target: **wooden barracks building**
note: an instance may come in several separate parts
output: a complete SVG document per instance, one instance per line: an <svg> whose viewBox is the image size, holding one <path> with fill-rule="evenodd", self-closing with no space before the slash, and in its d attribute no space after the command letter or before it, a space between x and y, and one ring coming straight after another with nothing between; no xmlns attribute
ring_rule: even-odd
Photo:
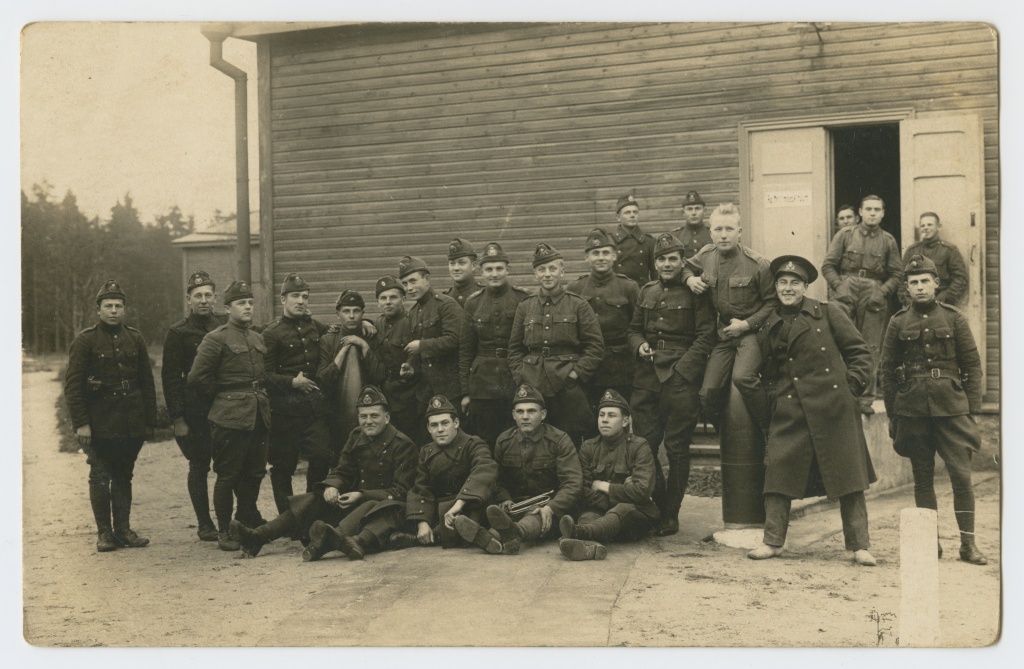
<svg viewBox="0 0 1024 669"><path fill-rule="evenodd" d="M252 277L269 287L266 308L280 310L273 288L290 272L298 272L313 286L312 311L329 320L339 291L356 288L372 303L374 279L395 271L402 254L420 255L433 267L435 286L448 287L445 252L449 239L464 236L478 246L500 240L512 259L513 282L532 288L531 251L537 242L549 242L566 254L569 278L584 272L582 242L593 226L614 227L616 198L632 192L641 205L641 228L655 234L681 226L681 197L697 189L711 209L721 202L736 202L743 216L743 241L768 257L798 252L820 265L828 246L838 205L875 192L886 202L884 225L904 248L914 241L914 222L924 210L941 214L943 237L959 246L971 273L967 312L986 361L987 404L999 400L999 234L998 53L995 29L976 23L721 23L583 24L344 24L327 27L235 24L231 36L257 42L260 140L260 255ZM824 297L825 282L818 280L811 295Z"/></svg>

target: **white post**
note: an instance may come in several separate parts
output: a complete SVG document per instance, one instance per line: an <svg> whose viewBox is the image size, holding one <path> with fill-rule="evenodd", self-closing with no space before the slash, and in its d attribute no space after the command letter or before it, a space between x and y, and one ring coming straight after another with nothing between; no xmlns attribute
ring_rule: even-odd
<svg viewBox="0 0 1024 669"><path fill-rule="evenodd" d="M901 647L933 647L939 645L939 617L937 535L937 512L931 509L909 508L901 511L900 540L900 572L901 598L899 628L899 643Z"/></svg>

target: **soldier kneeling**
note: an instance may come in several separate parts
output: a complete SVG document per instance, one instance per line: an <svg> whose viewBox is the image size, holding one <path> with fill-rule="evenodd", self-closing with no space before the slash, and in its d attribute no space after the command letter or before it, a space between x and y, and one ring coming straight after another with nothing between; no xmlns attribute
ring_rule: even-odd
<svg viewBox="0 0 1024 669"><path fill-rule="evenodd" d="M562 536L559 545L561 553L571 560L605 559L607 551L602 541L628 541L641 538L655 529L659 520L659 511L651 497L654 487L654 464L652 451L646 440L627 431L631 421L628 402L614 390L607 390L598 405L598 428L600 436L583 442L579 454L583 474L582 511L576 523L571 515L563 516L559 525Z"/></svg>

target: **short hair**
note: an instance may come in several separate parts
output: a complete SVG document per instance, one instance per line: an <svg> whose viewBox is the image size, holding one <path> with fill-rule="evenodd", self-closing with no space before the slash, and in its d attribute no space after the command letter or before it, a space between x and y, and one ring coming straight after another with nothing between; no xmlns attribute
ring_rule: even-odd
<svg viewBox="0 0 1024 669"><path fill-rule="evenodd" d="M885 206L884 199L877 195L873 194L869 194L862 197L860 201L860 206L863 207L864 202L868 200L877 200L882 203L883 210Z"/></svg>
<svg viewBox="0 0 1024 669"><path fill-rule="evenodd" d="M922 213L919 217L919 221L926 217L934 217L937 226L941 227L941 220L938 214L930 211Z"/></svg>
<svg viewBox="0 0 1024 669"><path fill-rule="evenodd" d="M733 203L722 203L712 212L709 218L709 224L713 227L716 223L716 221L725 218L732 219L738 226L742 218L738 209Z"/></svg>
<svg viewBox="0 0 1024 669"><path fill-rule="evenodd" d="M851 211L856 216L856 209L853 205L849 204L841 204L836 210L836 215L847 209Z"/></svg>
<svg viewBox="0 0 1024 669"><path fill-rule="evenodd" d="M423 268L421 269L417 269L410 272L401 278L400 282L406 278L415 274L420 274L422 278L430 278L430 273L429 269Z"/></svg>

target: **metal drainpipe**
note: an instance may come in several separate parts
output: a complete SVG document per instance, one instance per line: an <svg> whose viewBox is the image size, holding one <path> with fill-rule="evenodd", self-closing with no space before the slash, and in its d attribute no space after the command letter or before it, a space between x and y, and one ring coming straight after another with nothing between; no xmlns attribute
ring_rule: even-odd
<svg viewBox="0 0 1024 669"><path fill-rule="evenodd" d="M222 49L224 41L230 33L208 29L202 31L210 43L210 65L234 79L235 83L235 144L236 166L236 231L237 279L251 284L251 249L248 163L247 128L247 73L223 59Z"/></svg>

